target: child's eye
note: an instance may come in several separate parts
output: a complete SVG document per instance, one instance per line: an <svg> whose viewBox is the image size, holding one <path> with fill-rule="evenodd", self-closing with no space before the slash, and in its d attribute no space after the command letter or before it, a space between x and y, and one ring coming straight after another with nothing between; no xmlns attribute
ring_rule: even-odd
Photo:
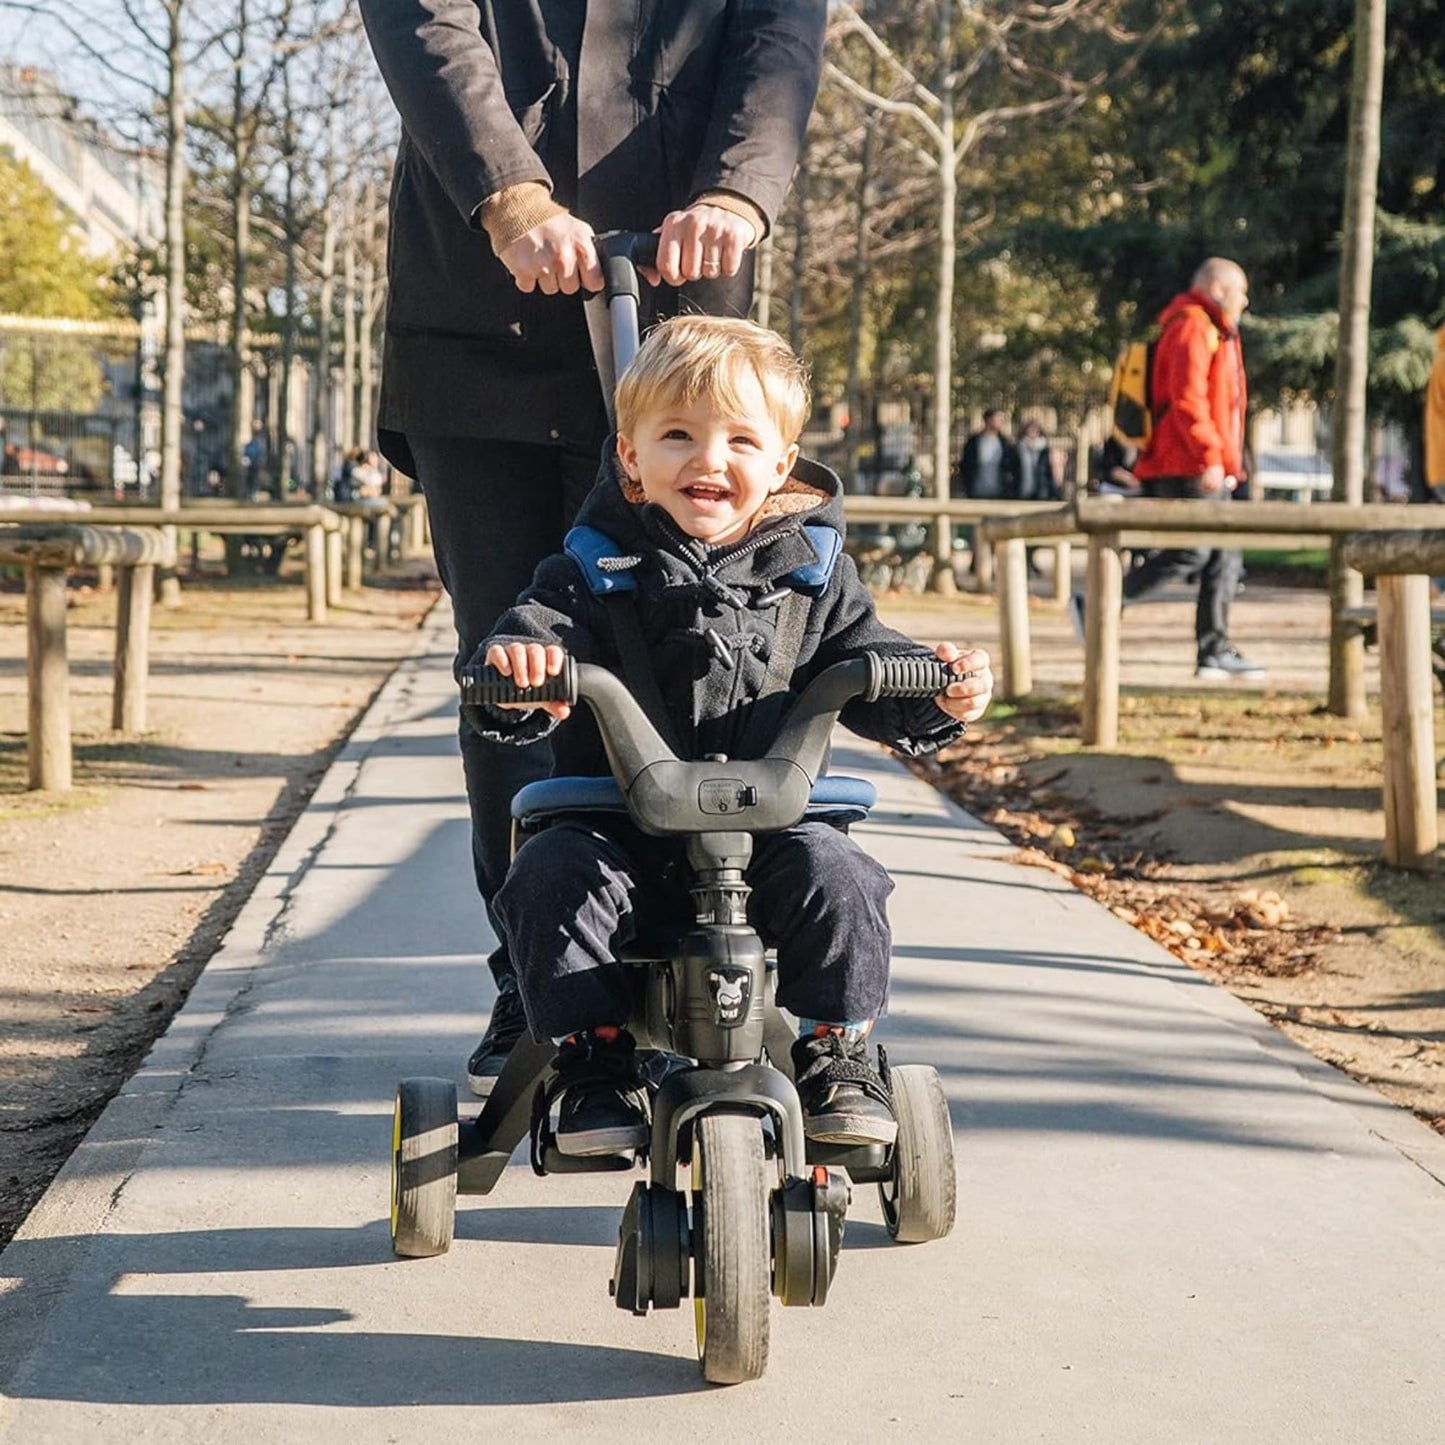
<svg viewBox="0 0 1445 1445"><path fill-rule="evenodd" d="M733 445L751 448L757 448L760 444L756 437L746 434L740 434L733 437L732 442Z"/></svg>
<svg viewBox="0 0 1445 1445"><path fill-rule="evenodd" d="M674 441L686 441L690 439L686 431L681 428L670 428L663 435L663 440Z"/></svg>

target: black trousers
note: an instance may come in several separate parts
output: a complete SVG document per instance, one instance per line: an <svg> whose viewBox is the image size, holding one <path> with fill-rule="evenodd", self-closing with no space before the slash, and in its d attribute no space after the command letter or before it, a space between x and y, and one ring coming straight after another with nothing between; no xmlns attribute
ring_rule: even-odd
<svg viewBox="0 0 1445 1445"><path fill-rule="evenodd" d="M559 550L572 519L597 477L599 451L481 439L407 435L426 502L440 578L452 601L458 642L455 667L458 672L492 631L495 622L527 586L539 561ZM478 888L495 930L502 935L491 903L508 869L510 850L510 800L519 787L551 773L551 748L546 742L525 748L486 742L461 725L460 743L472 825L473 861ZM504 951L491 959L494 974L512 971Z"/></svg>
<svg viewBox="0 0 1445 1445"><path fill-rule="evenodd" d="M516 969L529 1025L536 1039L560 1038L584 1028L627 1023L632 1001L627 966L616 961L619 951L635 940L688 924L692 916L682 842L648 837L624 820L596 825L568 819L533 835L521 848L494 903ZM831 1023L858 1023L878 1017L886 1003L891 942L885 903L894 886L887 872L844 833L823 822L804 822L788 830L756 837L746 880L752 886L748 919L777 954L777 1001L800 1018Z"/></svg>
<svg viewBox="0 0 1445 1445"><path fill-rule="evenodd" d="M1237 549L1165 549L1154 553L1141 565L1125 574L1122 591L1125 604L1136 600L1171 581L1197 574L1199 581L1195 624L1198 658L1202 660L1229 647L1228 623L1230 606L1241 575L1242 559ZM1220 495L1202 493L1197 477L1151 479L1141 482L1145 496L1168 499L1195 499Z"/></svg>

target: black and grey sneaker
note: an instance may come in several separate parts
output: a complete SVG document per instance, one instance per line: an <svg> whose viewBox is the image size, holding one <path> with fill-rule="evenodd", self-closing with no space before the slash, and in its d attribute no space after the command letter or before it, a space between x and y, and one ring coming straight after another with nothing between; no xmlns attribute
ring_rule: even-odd
<svg viewBox="0 0 1445 1445"><path fill-rule="evenodd" d="M1198 658L1195 676L1201 679L1262 679L1266 674L1266 669L1247 660L1232 646L1226 646L1210 654L1202 655Z"/></svg>
<svg viewBox="0 0 1445 1445"><path fill-rule="evenodd" d="M891 1144L897 1136L897 1125L887 1087L870 1064L866 1038L849 1038L839 1032L798 1039L791 1052L807 1137L819 1142L843 1145Z"/></svg>
<svg viewBox="0 0 1445 1445"><path fill-rule="evenodd" d="M634 1040L625 1030L583 1031L561 1044L556 1063L557 1076L553 1088L562 1091L555 1137L558 1152L579 1158L635 1152L646 1148L650 1135L646 1092L641 1083L636 1064Z"/></svg>
<svg viewBox="0 0 1445 1445"><path fill-rule="evenodd" d="M498 992L486 1031L467 1063L468 1082L472 1093L480 1097L489 1096L514 1046L527 1031L527 1023L515 975L509 973L503 975L498 985Z"/></svg>

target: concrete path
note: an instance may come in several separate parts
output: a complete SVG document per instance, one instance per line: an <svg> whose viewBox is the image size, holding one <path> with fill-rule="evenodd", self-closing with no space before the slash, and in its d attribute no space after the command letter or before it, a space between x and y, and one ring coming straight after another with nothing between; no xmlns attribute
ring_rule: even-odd
<svg viewBox="0 0 1445 1445"><path fill-rule="evenodd" d="M951 1097L960 1167L960 1223L947 1242L903 1248L888 1241L873 1192L860 1189L828 1307L774 1312L770 1373L758 1385L710 1389L696 1375L688 1310L635 1319L614 1309L605 1291L626 1176L538 1179L516 1164L490 1199L462 1199L453 1252L434 1261L393 1261L386 1226L391 1093L398 1075L459 1072L484 1018L483 929L471 889L446 656L449 617L441 610L350 743L173 1027L106 1113L0 1261L0 1442L339 1442L881 1440L1417 1443L1445 1438L1445 1141L1307 1057L1238 1004L1047 873L1013 865L1009 846L867 747L843 747L834 766L875 778L881 805L859 835L897 878L895 1005L883 1035L896 1059L936 1062Z"/></svg>

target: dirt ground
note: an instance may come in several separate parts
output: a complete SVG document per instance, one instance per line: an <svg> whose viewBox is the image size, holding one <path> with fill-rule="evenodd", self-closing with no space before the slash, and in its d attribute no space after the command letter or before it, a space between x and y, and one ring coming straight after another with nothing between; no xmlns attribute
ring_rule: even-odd
<svg viewBox="0 0 1445 1445"><path fill-rule="evenodd" d="M968 741L917 769L1019 845L1018 861L1058 872L1247 1002L1305 1047L1445 1132L1445 849L1426 873L1407 873L1383 865L1380 730L1374 694L1378 658L1367 655L1372 715L1356 724L1324 712L1326 601L1322 594L1251 584L1235 607L1235 638L1245 653L1269 666L1267 682L1255 685L1196 684L1192 676L1192 602L1185 593L1125 612L1119 747L1111 753L1085 752L1080 741L1080 648L1057 610L1038 597L1032 614L1037 690L1024 706L997 705ZM992 604L895 598L890 619L917 637L966 634L987 644L997 639ZM1437 694L1436 739L1445 745L1445 715Z"/></svg>
<svg viewBox="0 0 1445 1445"><path fill-rule="evenodd" d="M73 588L68 620L74 722L75 790L62 795L25 792L24 595L17 580L0 585L0 1245L8 1239L65 1158L179 1006L363 709L413 644L419 623L439 593L428 567L411 566L353 595L326 625L308 625L299 569L289 564L282 581L226 582L216 554L200 577L186 578L182 607L153 614L148 730L138 737L108 731L115 597Z"/></svg>
<svg viewBox="0 0 1445 1445"><path fill-rule="evenodd" d="M16 583L0 586L0 1245L4 1242L180 1003L366 704L410 645L437 586L424 566L365 589L325 626L306 625L299 576L247 585L222 582L213 569L188 584L182 609L155 615L150 727L142 737L107 732L114 599L77 589L70 613L78 788L61 798L24 792L24 602ZM1316 711L1323 680L1322 599L1253 587L1236 609L1240 644L1271 665L1271 689L1200 689L1191 684L1191 603L1178 599L1126 615L1122 746L1114 755L1086 755L1077 742L1079 651L1059 613L1040 600L1034 618L1039 701L1024 710L1002 707L950 756L923 770L1017 842L1021 861L1056 869L1243 997L1302 1043L1438 1126L1445 1117L1445 887L1379 865L1379 724L1345 725ZM917 637L997 642L994 607L976 599L885 598L884 615Z"/></svg>

